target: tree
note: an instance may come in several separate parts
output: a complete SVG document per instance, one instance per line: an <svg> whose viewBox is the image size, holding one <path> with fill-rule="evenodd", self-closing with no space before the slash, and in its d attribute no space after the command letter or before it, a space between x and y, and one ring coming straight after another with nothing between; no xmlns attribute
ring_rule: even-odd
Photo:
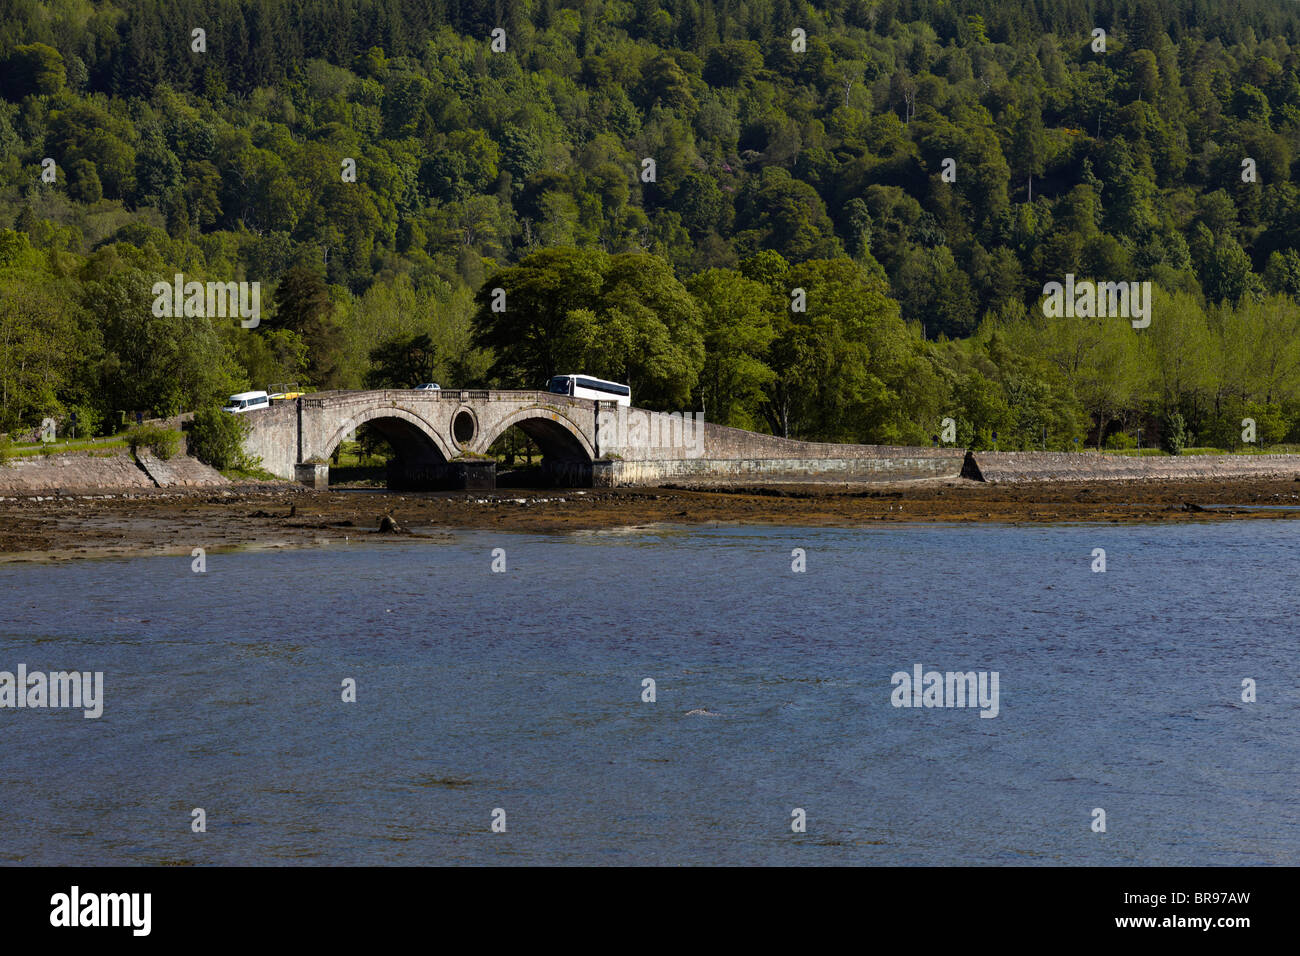
<svg viewBox="0 0 1300 956"><path fill-rule="evenodd" d="M273 295L276 321L285 329L301 337L307 351L306 376L311 383L320 387L331 387L336 385L342 359L342 333L334 317L327 283L316 271L300 265L292 268L282 277Z"/></svg>
<svg viewBox="0 0 1300 956"><path fill-rule="evenodd" d="M1077 400L1094 421L1096 447L1100 449L1110 425L1114 420L1132 408L1140 387L1141 375L1137 338L1129 322L1115 317L1043 317L1035 328L1036 350L1060 370Z"/></svg>
<svg viewBox="0 0 1300 956"><path fill-rule="evenodd" d="M750 79L763 65L763 60L757 44L751 41L729 41L712 48L708 54L703 76L706 82L719 86L739 86Z"/></svg>
<svg viewBox="0 0 1300 956"><path fill-rule="evenodd" d="M328 286L324 279L315 271L303 265L296 265L285 274L276 288L273 299L279 324L286 328L299 334L307 333L327 317L331 311Z"/></svg>
<svg viewBox="0 0 1300 956"><path fill-rule="evenodd" d="M1046 159L1046 142L1040 105L1036 97L1030 97L1022 106L1012 127L1011 144L1008 153L1011 158L1013 173L1018 178L1027 179L1027 202L1033 202L1033 176L1043 172Z"/></svg>
<svg viewBox="0 0 1300 956"><path fill-rule="evenodd" d="M0 258L0 432L61 412L76 396L94 388L91 382L81 382L85 391L74 388L79 372L94 354L95 336L82 329L87 320L75 298L75 287L60 281L37 264L39 259L22 235L5 230L0 233L0 240L10 247Z"/></svg>
<svg viewBox="0 0 1300 956"><path fill-rule="evenodd" d="M103 188L94 163L87 159L77 159L68 169L68 189L70 196L80 202L91 204L99 202L103 196Z"/></svg>
<svg viewBox="0 0 1300 956"><path fill-rule="evenodd" d="M575 357L564 346L572 312L592 306L598 299L609 260L606 254L569 248L540 250L524 258L518 265L498 271L487 279L476 297L479 307L474 317L474 345L490 350L495 358L488 374L507 387L541 387L551 376L572 370L560 366Z"/></svg>
<svg viewBox="0 0 1300 956"><path fill-rule="evenodd" d="M1258 275L1253 271L1250 259L1241 246L1231 235L1220 234L1209 253L1204 257L1201 268L1202 281L1207 299L1212 302L1226 301L1237 303L1248 297L1253 298L1262 297L1263 284Z"/></svg>
<svg viewBox="0 0 1300 956"><path fill-rule="evenodd" d="M1174 411L1167 414L1162 420L1160 435L1161 445L1170 455L1181 455L1187 443L1187 432L1185 420L1179 412Z"/></svg>
<svg viewBox="0 0 1300 956"><path fill-rule="evenodd" d="M890 298L883 270L873 261L861 264L842 258L831 260L813 260L792 266L784 277L774 270L772 291L785 304L765 363L775 372L768 387L764 412L774 433L784 436L827 440L862 439L888 441L906 429L907 412L900 398L900 389L914 368L909 360L917 344L900 317L897 303ZM806 310L792 311L791 289L804 289Z"/></svg>
<svg viewBox="0 0 1300 956"><path fill-rule="evenodd" d="M770 248L791 260L835 256L841 251L822 199L811 186L794 178L784 169L769 166L764 169L759 177L748 184L739 198L735 226L741 233L740 239L753 249Z"/></svg>
<svg viewBox="0 0 1300 956"><path fill-rule="evenodd" d="M141 410L166 416L216 403L238 389L241 378L217 330L209 318L181 315L160 317L153 314L152 276L129 267L83 285L84 305L102 321L104 354L99 368L106 409L114 410Z"/></svg>
<svg viewBox="0 0 1300 956"><path fill-rule="evenodd" d="M582 352L587 365L604 371L605 375L626 382L644 406L688 411L705 355L701 330L702 318L698 305L674 275L671 266L660 257L642 253L620 253L609 258L595 312L595 333L578 336L575 341L584 340Z"/></svg>
<svg viewBox="0 0 1300 956"><path fill-rule="evenodd" d="M15 46L4 68L6 98L16 101L29 94L42 95L53 95L61 91L65 83L66 71L63 57L57 50L42 42Z"/></svg>
<svg viewBox="0 0 1300 956"><path fill-rule="evenodd" d="M689 79L676 60L665 52L654 56L645 66L640 87L641 101L646 108L658 105L669 108L678 108L687 113L693 112L696 104L690 89Z"/></svg>
<svg viewBox="0 0 1300 956"><path fill-rule="evenodd" d="M370 352L371 369L366 373L365 382L367 388L378 389L408 389L433 380L437 351L429 335L419 334L411 336L392 339Z"/></svg>
<svg viewBox="0 0 1300 956"><path fill-rule="evenodd" d="M1141 49L1134 52L1130 61L1131 85L1138 100L1154 101L1160 93L1160 77L1158 63L1155 55L1151 50Z"/></svg>
<svg viewBox="0 0 1300 956"><path fill-rule="evenodd" d="M1264 277L1264 282L1269 292L1286 294L1300 301L1300 251L1289 249L1282 251L1275 251L1270 255Z"/></svg>
<svg viewBox="0 0 1300 956"><path fill-rule="evenodd" d="M1210 390L1212 383L1210 360L1214 345L1205 314L1195 296L1182 292L1169 293L1154 285L1151 304L1151 326L1141 335L1140 346L1143 367L1147 378L1142 389L1165 416L1180 409L1194 413Z"/></svg>
<svg viewBox="0 0 1300 956"><path fill-rule="evenodd" d="M686 286L700 307L705 358L700 375L700 405L710 420L719 424L752 429L760 422L763 389L774 379L774 372L762 361L775 334L772 318L784 304L761 284L730 270L711 269L692 277Z"/></svg>

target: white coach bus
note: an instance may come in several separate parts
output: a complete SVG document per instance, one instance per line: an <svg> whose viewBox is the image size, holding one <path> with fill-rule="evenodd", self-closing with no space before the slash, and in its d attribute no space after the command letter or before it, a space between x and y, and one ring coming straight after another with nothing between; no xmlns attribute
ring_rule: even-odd
<svg viewBox="0 0 1300 956"><path fill-rule="evenodd" d="M619 406L631 406L630 388L622 384L601 380L586 376L570 374L554 376L549 381L548 392L567 395L574 397L616 402Z"/></svg>

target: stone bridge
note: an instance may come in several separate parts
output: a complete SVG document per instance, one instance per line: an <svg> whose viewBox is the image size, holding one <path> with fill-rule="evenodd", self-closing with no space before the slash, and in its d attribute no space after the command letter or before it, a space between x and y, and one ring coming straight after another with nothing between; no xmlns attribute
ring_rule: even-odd
<svg viewBox="0 0 1300 956"><path fill-rule="evenodd" d="M761 481L859 481L960 475L964 453L962 449L806 443L703 422L703 415L654 412L535 390L423 390L336 391L315 393L243 415L250 427L244 450L261 458L262 466L279 477L296 478L317 487L328 486L328 460L339 443L365 423L378 430L395 450L387 475L390 489L495 488L495 461L487 457L489 448L509 427L518 426L543 452L543 474L548 484L578 486L654 485L668 481L684 484L728 484Z"/></svg>

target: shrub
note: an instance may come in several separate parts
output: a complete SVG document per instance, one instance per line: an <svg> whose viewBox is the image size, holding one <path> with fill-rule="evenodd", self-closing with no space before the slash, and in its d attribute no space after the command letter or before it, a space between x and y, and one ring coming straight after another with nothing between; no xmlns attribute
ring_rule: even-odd
<svg viewBox="0 0 1300 956"><path fill-rule="evenodd" d="M78 405L69 409L70 412L75 412L77 416L76 433L76 439L86 439L95 437L99 434L103 423L103 417L94 407L87 405ZM71 424L70 415L64 419L60 429L65 432L71 430Z"/></svg>
<svg viewBox="0 0 1300 956"><path fill-rule="evenodd" d="M1108 436L1105 441L1104 447L1109 450L1127 450L1136 448L1137 442L1135 438L1125 432L1117 431Z"/></svg>
<svg viewBox="0 0 1300 956"><path fill-rule="evenodd" d="M141 448L148 448L151 454L162 460L167 460L175 456L179 450L181 436L179 432L150 424L134 426L127 432L126 439L133 454L138 454Z"/></svg>
<svg viewBox="0 0 1300 956"><path fill-rule="evenodd" d="M7 464L12 454L12 443L6 434L0 437L0 467Z"/></svg>
<svg viewBox="0 0 1300 956"><path fill-rule="evenodd" d="M1175 412L1165 417L1161 430L1161 444L1165 451L1172 455L1181 455L1186 447L1188 438L1185 420L1180 413Z"/></svg>
<svg viewBox="0 0 1300 956"><path fill-rule="evenodd" d="M216 407L208 407L195 414L190 430L189 445L192 454L201 461L217 469L240 468L248 463L242 445L248 431L248 424L239 416L225 412Z"/></svg>

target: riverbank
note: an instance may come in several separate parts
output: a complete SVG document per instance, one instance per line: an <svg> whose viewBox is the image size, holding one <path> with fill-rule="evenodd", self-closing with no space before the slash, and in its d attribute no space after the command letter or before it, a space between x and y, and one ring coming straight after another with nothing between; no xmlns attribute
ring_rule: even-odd
<svg viewBox="0 0 1300 956"><path fill-rule="evenodd" d="M851 486L792 484L739 491L673 488L642 489L464 492L418 494L338 490L316 494L294 485L257 485L118 495L7 497L0 499L0 562L153 554L189 554L192 549L279 548L325 546L462 529L555 533L672 525L750 524L851 527L884 522L979 522L1042 523L1063 522L1158 523L1300 517L1300 481L1293 479L1220 479L1144 481L1067 482L997 485L956 478ZM391 515L400 531L379 531L383 516Z"/></svg>

